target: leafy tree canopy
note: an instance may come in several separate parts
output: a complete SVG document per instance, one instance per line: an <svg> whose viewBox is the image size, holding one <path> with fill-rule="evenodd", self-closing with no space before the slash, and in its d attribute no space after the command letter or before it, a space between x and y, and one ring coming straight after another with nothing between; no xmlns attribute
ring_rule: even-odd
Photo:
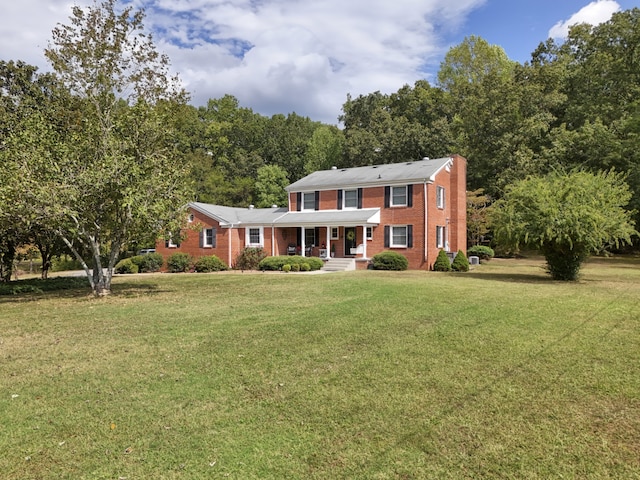
<svg viewBox="0 0 640 480"><path fill-rule="evenodd" d="M503 198L494 203L492 216L495 238L498 244L512 248L528 247L540 250L545 256L549 270L553 277L562 280L572 280L576 278L581 264L590 255L609 247L631 242L631 237L637 234L631 215L625 208L631 196L629 188L624 181L624 175L613 171L594 174L584 171L574 171L570 173L553 172L543 177L532 177L516 182L508 187Z"/></svg>

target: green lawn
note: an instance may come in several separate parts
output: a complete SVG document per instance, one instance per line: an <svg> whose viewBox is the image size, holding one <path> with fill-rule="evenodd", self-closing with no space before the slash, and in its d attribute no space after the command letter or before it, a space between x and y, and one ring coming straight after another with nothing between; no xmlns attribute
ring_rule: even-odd
<svg viewBox="0 0 640 480"><path fill-rule="evenodd" d="M130 276L115 279L114 296L96 300L83 290L0 296L0 476L4 479L137 479L158 478L311 479L612 478L640 478L640 260L600 259L590 262L578 283L551 282L537 260L494 260L467 274L362 271L324 275L243 273Z"/></svg>

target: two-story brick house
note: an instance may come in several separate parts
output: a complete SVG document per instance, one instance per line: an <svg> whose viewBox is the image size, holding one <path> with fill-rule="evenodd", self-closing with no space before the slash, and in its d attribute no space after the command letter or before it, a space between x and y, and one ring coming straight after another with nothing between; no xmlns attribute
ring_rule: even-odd
<svg viewBox="0 0 640 480"><path fill-rule="evenodd" d="M191 224L179 246L168 242L158 242L157 251L166 256L175 251L184 251L196 257L215 254L231 265L242 249L248 246L261 246L271 255L284 255L294 253L324 257L330 256L355 258L357 268L366 268L368 261L374 254L391 249L406 256L411 269L430 269L440 249L450 252L466 251L466 159L457 155L451 157L402 163L317 171L288 186L288 206L281 208L235 208L194 202L189 204L189 220Z"/></svg>

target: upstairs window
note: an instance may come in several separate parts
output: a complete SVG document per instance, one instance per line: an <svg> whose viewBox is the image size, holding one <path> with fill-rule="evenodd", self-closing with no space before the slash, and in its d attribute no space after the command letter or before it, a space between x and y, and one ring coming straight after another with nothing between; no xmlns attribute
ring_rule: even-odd
<svg viewBox="0 0 640 480"><path fill-rule="evenodd" d="M391 187L391 206L407 206L407 186L402 186L400 187Z"/></svg>
<svg viewBox="0 0 640 480"><path fill-rule="evenodd" d="M307 193L303 193L302 196L302 209L305 210L315 210L315 196L316 198L315 192L309 192Z"/></svg>
<svg viewBox="0 0 640 480"><path fill-rule="evenodd" d="M437 208L442 209L446 208L445 207L445 188L440 186L437 186L436 191L436 202Z"/></svg>
<svg viewBox="0 0 640 480"><path fill-rule="evenodd" d="M344 197L343 195L344 203L344 209L356 209L358 206L358 192L355 188L354 190L344 190Z"/></svg>

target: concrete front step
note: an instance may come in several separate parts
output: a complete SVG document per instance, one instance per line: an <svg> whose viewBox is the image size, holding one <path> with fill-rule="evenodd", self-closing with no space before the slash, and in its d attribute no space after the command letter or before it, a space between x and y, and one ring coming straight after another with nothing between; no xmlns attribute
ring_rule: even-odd
<svg viewBox="0 0 640 480"><path fill-rule="evenodd" d="M323 272L324 271L334 272L356 270L355 260L350 258L331 258L327 260L322 268Z"/></svg>

